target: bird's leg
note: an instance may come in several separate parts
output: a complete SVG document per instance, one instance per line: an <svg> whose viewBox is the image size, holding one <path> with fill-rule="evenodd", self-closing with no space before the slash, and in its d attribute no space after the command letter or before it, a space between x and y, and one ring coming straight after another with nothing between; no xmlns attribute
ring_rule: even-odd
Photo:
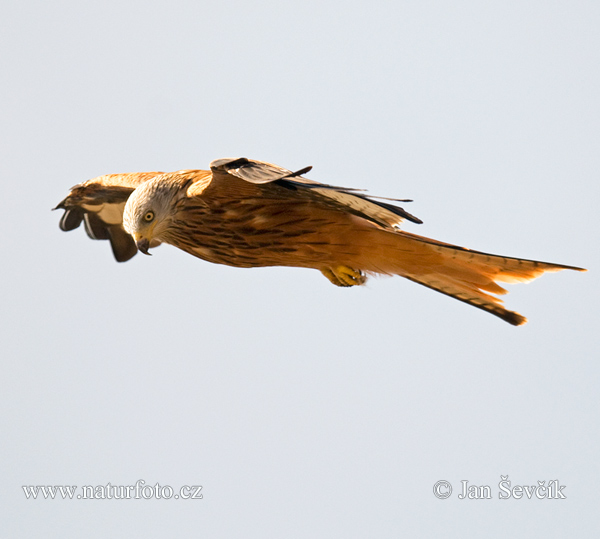
<svg viewBox="0 0 600 539"><path fill-rule="evenodd" d="M360 270L356 270L344 265L340 265L335 267L323 269L321 271L325 277L336 286L347 287L365 284L366 278Z"/></svg>

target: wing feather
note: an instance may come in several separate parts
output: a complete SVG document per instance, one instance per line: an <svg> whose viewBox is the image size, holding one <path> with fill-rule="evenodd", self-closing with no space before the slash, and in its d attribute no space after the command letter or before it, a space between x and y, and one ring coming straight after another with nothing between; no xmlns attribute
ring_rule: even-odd
<svg viewBox="0 0 600 539"><path fill-rule="evenodd" d="M303 189L308 190L318 198L325 198L331 203L343 210L348 211L386 228L397 228L405 218L419 225L422 221L398 206L380 201L361 193L360 190L324 184L303 177L302 174L310 171L312 167L307 167L295 172L269 163L242 158L221 159L211 162L210 166L214 177L226 178L229 174L251 183L258 184L274 183L292 189ZM411 200L403 199L403 203Z"/></svg>
<svg viewBox="0 0 600 539"><path fill-rule="evenodd" d="M141 184L162 173L158 172L113 174L98 177L74 186L67 197L60 202L54 209L61 209L65 210L59 225L61 230L70 231L79 227L83 221L86 233L93 240L109 240L116 261L122 262L131 259L137 251L134 240L124 230L122 224L123 210L127 200L133 191Z"/></svg>

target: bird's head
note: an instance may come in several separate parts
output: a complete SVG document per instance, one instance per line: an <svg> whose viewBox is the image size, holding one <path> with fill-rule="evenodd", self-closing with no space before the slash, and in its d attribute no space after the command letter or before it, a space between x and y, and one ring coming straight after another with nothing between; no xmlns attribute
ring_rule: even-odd
<svg viewBox="0 0 600 539"><path fill-rule="evenodd" d="M174 205L181 190L181 185L177 182L172 181L169 175L162 175L154 178L141 185L131 194L125 206L123 216L123 225L125 229L133 238L139 250L145 254L149 254L148 249L158 246L163 240L163 234L170 226L174 212Z"/></svg>

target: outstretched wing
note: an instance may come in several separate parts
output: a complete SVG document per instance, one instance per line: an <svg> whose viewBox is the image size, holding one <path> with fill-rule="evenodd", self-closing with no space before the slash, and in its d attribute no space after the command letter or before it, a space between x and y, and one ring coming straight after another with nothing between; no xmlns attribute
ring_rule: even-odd
<svg viewBox="0 0 600 539"><path fill-rule="evenodd" d="M61 209L65 210L59 225L62 231L70 231L79 227L82 222L89 237L96 240L109 240L116 260L122 262L129 260L137 253L136 245L130 235L125 232L122 225L123 210L130 195L140 184L162 173L158 172L115 174L101 176L75 186L71 190L68 196L59 203L54 209Z"/></svg>
<svg viewBox="0 0 600 539"><path fill-rule="evenodd" d="M404 219L420 224L421 220L407 212L401 207L374 199L380 198L362 194L360 190L324 184L303 177L302 175L310 171L313 167L306 167L295 172L286 169L269 163L243 158L221 159L211 162L210 167L214 178L232 175L251 183L257 184L274 183L292 190L301 189L309 190L317 198L323 198L332 204L347 212L360 216L385 228L397 228ZM396 202L411 202L406 199L384 199Z"/></svg>

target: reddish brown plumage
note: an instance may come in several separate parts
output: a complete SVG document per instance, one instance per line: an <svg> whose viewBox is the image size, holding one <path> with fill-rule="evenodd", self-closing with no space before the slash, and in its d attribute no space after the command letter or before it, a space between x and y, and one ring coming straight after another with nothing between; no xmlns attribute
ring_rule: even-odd
<svg viewBox="0 0 600 539"><path fill-rule="evenodd" d="M474 251L400 231L396 225L404 218L420 222L402 209L372 200L354 191L317 184L274 165L240 159L213 162L211 171L182 171L155 177L129 199L126 211L128 231L144 240L166 242L207 261L239 267L282 266L313 268L323 271L335 284L343 284L334 277L344 268L357 273L399 275L487 311L516 326L527 320L517 313L506 310L497 296L507 293L497 282L526 282L548 271L581 268L500 256ZM104 192L104 199L97 204L107 204L106 192L111 190L110 175L82 184L92 192ZM140 220L142 214L168 202L168 211L149 227ZM80 208L81 192L75 190L59 207ZM134 188L141 184L140 178L132 175ZM123 189L121 174L115 189ZM349 284L362 284L360 279ZM153 177L148 173L142 181Z"/></svg>

